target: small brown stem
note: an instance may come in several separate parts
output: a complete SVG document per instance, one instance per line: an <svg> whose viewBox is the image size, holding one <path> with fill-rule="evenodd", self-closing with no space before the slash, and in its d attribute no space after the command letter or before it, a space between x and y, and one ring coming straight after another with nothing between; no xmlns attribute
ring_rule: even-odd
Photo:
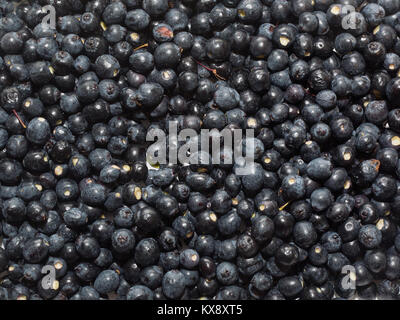
<svg viewBox="0 0 400 320"><path fill-rule="evenodd" d="M12 109L12 111L20 123L23 127L23 128L27 128L26 127L25 123L24 123L19 115L15 109Z"/></svg>
<svg viewBox="0 0 400 320"><path fill-rule="evenodd" d="M279 211L281 211L285 209L291 202L292 201L288 201L288 202L284 204L284 205L279 208Z"/></svg>
<svg viewBox="0 0 400 320"><path fill-rule="evenodd" d="M218 74L216 69L213 69L206 66L198 61L194 59L195 62L207 70L213 73L216 78L220 80L226 81L227 80Z"/></svg>
<svg viewBox="0 0 400 320"><path fill-rule="evenodd" d="M149 44L147 43L144 44L134 49L134 51L136 51L143 48L148 47Z"/></svg>

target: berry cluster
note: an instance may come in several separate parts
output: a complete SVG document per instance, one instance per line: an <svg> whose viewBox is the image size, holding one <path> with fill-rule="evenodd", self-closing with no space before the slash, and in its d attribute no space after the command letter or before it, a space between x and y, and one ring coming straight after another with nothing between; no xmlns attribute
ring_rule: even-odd
<svg viewBox="0 0 400 320"><path fill-rule="evenodd" d="M56 0L34 0L17 3L0 0L0 235L0 299L48 299L67 300L106 299L267 299L400 299L400 0ZM169 122L177 121L179 129L192 129L199 135L202 129L252 130L255 137L242 139L244 150L255 155L251 171L244 175L237 174L238 163L225 161L232 158L232 150L222 147L217 154L202 151L201 158L223 160L217 164L206 160L196 164L156 163L145 156L150 144L146 136L156 128L168 135ZM46 22L45 5L53 6L56 17L55 29Z"/></svg>

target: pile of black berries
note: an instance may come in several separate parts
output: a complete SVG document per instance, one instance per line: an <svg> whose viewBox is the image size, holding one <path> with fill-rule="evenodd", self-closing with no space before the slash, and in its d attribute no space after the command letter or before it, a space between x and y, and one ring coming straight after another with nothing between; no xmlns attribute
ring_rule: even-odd
<svg viewBox="0 0 400 320"><path fill-rule="evenodd" d="M174 299L400 299L400 0L33 0L16 2L0 0L0 300ZM247 175L237 175L238 162L160 163L148 158L148 133L155 128L167 134L172 120L182 129L192 129L199 135L202 129L253 130L254 138L243 139L245 152L253 151L255 164ZM203 158L231 159L233 151L223 147L215 154L201 152Z"/></svg>

